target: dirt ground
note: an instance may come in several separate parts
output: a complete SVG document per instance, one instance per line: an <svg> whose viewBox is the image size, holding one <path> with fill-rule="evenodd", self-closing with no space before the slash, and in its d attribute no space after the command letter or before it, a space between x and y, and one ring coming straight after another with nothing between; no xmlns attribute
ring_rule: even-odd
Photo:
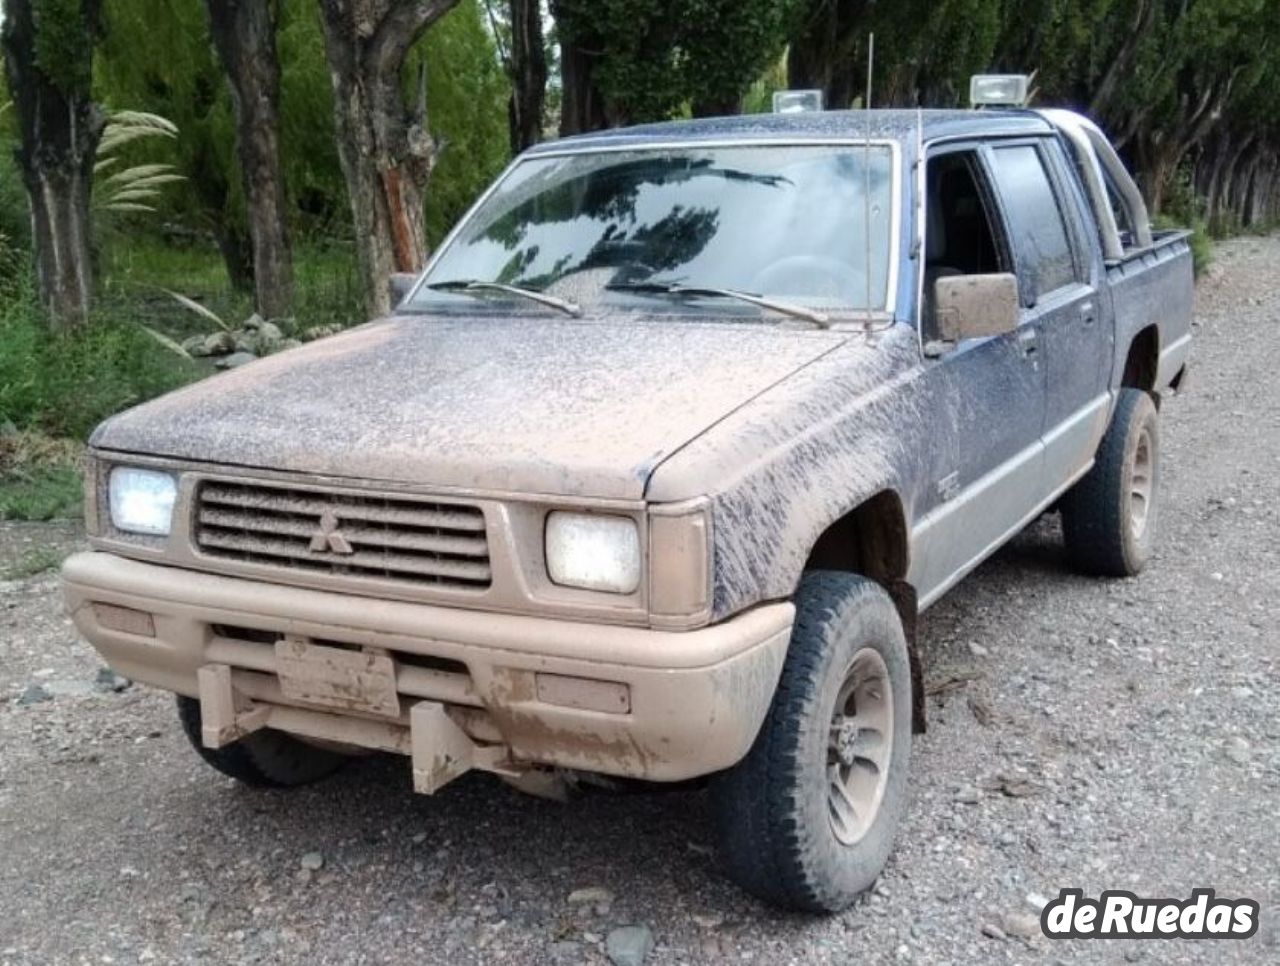
<svg viewBox="0 0 1280 966"><path fill-rule="evenodd" d="M467 776L433 799L414 796L403 759L365 758L322 785L287 793L249 791L207 769L185 744L169 696L111 679L63 614L55 572L0 581L0 963L159 963L608 962L608 937L621 925L642 925L655 942L646 962L853 963L1280 962L1280 558L1280 238L1227 242L1200 291L1192 380L1163 410L1164 473L1158 556L1139 579L1111 583L1072 575L1063 564L1055 519L1039 521L925 615L922 632L932 727L916 744L910 811L889 868L871 895L842 915L824 919L779 914L744 897L716 872L703 793L591 795L566 806L525 798L484 775ZM1127 889L1146 897L1184 897L1201 886L1262 903L1264 923L1245 941L1050 941L1035 928L1036 907L1063 887ZM83 542L71 525L0 525L0 573L52 547L68 552Z"/></svg>

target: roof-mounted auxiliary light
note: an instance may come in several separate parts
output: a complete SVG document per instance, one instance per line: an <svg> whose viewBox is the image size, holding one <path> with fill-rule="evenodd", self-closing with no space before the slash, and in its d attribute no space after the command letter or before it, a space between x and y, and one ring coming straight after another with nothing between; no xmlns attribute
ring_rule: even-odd
<svg viewBox="0 0 1280 966"><path fill-rule="evenodd" d="M973 107L992 106L1023 107L1027 103L1030 87L1030 79L1028 75L1011 74L993 75L975 75L971 77L970 92L970 102Z"/></svg>
<svg viewBox="0 0 1280 966"><path fill-rule="evenodd" d="M774 92L772 99L773 113L786 114L814 112L821 112L824 108L824 98L822 90L787 90Z"/></svg>

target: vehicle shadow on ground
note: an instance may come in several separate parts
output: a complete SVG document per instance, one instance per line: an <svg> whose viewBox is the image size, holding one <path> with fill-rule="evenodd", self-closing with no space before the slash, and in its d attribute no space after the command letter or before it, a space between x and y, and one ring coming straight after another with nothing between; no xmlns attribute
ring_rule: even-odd
<svg viewBox="0 0 1280 966"><path fill-rule="evenodd" d="M296 873L301 855L315 850L324 854L325 871L310 888L340 887L344 872L374 873L384 888L434 897L444 904L497 891L506 910L519 919L520 910L562 906L569 891L598 885L626 898L637 915L651 903L715 896L718 913L736 909L757 916L767 911L739 894L722 875L713 856L713 828L709 797L704 788L663 789L643 786L614 793L589 789L560 804L517 793L492 776L472 772L430 798L413 793L409 760L388 754L354 759L336 775L318 785L289 792L266 792L225 784L219 794L192 794L185 807L208 811L208 821L238 826L263 853L279 852L287 873ZM979 636L991 618L992 595L1001 596L1004 585L1035 572L1050 580L1077 581L1065 562L1056 519L1040 520L988 561L947 599L944 621ZM933 641L929 622L923 623L921 643L928 673ZM778 925L802 926L806 919L769 913ZM949 664L951 655L938 653L938 666ZM1034 633L1031 616L1026 617L1026 632Z"/></svg>
<svg viewBox="0 0 1280 966"><path fill-rule="evenodd" d="M190 797L188 807L208 812L207 820L241 827L259 855L292 848L294 854L281 856L286 874L296 874L302 854L322 852L325 871L308 888L342 888L346 873L375 878L375 888L421 896L443 907L468 908L486 895L501 906L502 915L520 920L530 914L538 923L565 911L565 900L573 890L600 886L627 900L631 912L641 914L650 903L679 902L682 895L704 897L718 888L732 892L714 863L707 793L697 788L586 791L561 804L518 793L492 776L472 772L430 797L414 794L408 760L391 754L354 759L336 775L312 787L277 793L224 784L222 793Z"/></svg>
<svg viewBox="0 0 1280 966"><path fill-rule="evenodd" d="M996 580L1031 574L1047 577L1058 577L1070 580L1079 576L1072 568L1064 549L1060 518L1055 514L1047 514L1034 521L976 570L966 581L970 580L986 584ZM963 597L964 581L956 587L951 597Z"/></svg>

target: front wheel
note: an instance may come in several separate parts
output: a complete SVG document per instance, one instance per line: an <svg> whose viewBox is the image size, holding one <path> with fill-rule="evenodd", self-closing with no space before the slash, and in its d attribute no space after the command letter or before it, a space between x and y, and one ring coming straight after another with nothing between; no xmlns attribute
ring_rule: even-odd
<svg viewBox="0 0 1280 966"><path fill-rule="evenodd" d="M1120 577L1137 575L1150 557L1156 527L1160 445L1158 412L1149 394L1138 389L1122 388L1110 425L1101 443L1091 470L1064 496L1061 505L1064 541L1069 559L1077 569L1093 575Z"/></svg>
<svg viewBox="0 0 1280 966"><path fill-rule="evenodd" d="M187 739L202 759L216 770L249 786L264 788L287 788L316 782L333 773L347 761L347 755L309 744L282 732L269 729L260 730L222 748L212 749L205 747L202 740L200 701L178 694L177 705L180 722Z"/></svg>
<svg viewBox="0 0 1280 966"><path fill-rule="evenodd" d="M797 594L797 619L774 702L748 756L713 782L712 797L722 860L731 878L745 890L772 904L805 911L832 912L842 909L873 884L886 863L904 805L911 744L912 692L909 656L901 622L889 594L872 581L847 573L816 571L804 576Z"/></svg>

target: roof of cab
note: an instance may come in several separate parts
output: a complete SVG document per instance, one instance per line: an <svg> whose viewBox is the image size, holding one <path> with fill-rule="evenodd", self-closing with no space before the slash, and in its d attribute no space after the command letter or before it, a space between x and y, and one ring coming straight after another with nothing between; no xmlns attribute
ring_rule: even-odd
<svg viewBox="0 0 1280 966"><path fill-rule="evenodd" d="M543 143L529 150L529 155L604 148L642 147L684 141L740 141L786 139L823 141L870 138L915 142L918 124L922 124L924 141L960 136L986 137L1046 134L1054 131L1050 122L1032 110L926 110L882 109L869 111L836 111L783 114L761 114L669 122L606 130Z"/></svg>

